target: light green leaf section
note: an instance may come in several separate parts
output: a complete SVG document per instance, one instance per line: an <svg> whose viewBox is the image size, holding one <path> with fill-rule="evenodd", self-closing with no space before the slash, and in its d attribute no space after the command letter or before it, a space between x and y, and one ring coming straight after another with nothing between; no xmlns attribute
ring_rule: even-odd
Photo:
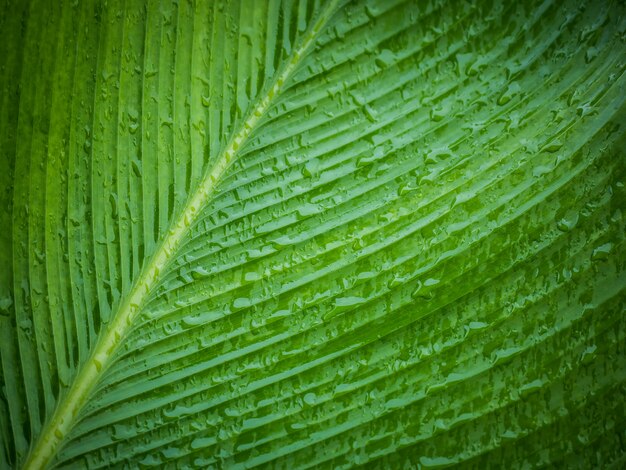
<svg viewBox="0 0 626 470"><path fill-rule="evenodd" d="M0 18L0 225L0 468L424 468L461 464L464 468L621 467L626 463L626 258L624 254L626 191L626 7L622 1L479 1L325 0L35 1L4 1Z"/></svg>

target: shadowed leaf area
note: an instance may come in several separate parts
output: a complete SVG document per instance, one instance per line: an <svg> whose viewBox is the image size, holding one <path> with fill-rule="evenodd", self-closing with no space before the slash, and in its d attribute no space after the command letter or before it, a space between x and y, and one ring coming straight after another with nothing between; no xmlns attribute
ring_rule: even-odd
<svg viewBox="0 0 626 470"><path fill-rule="evenodd" d="M626 75L626 6L624 1L296 0L4 0L0 1L0 437L0 469L268 468L275 469L419 468L623 468L626 464Z"/></svg>

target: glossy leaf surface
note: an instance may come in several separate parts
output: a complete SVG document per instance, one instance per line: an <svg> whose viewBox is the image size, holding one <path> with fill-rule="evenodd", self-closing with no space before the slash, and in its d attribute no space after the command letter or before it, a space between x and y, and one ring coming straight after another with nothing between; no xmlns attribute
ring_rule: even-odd
<svg viewBox="0 0 626 470"><path fill-rule="evenodd" d="M0 55L1 248L0 253L0 468L353 468L426 468L458 464L472 468L621 467L625 464L626 294L625 238L626 8L623 1L465 1L340 0L23 1L2 3Z"/></svg>

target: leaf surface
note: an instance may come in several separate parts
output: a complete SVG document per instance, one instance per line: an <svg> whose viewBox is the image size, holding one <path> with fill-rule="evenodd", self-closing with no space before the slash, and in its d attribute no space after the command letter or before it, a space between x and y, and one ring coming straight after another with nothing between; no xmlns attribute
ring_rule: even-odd
<svg viewBox="0 0 626 470"><path fill-rule="evenodd" d="M623 2L515 2L282 0L165 2L128 0L105 2L7 2L2 19L0 129L2 180L0 303L0 468L252 468L432 467L459 464L471 467L542 465L597 467L624 465L626 355L624 231L626 11Z"/></svg>

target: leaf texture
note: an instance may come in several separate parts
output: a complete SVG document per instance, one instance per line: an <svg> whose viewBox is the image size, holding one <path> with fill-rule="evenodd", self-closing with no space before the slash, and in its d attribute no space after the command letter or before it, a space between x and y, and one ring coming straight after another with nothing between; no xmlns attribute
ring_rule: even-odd
<svg viewBox="0 0 626 470"><path fill-rule="evenodd" d="M0 83L1 220L0 325L0 468L336 468L525 467L622 467L626 461L625 238L626 7L622 1L497 1L307 0L43 2L5 1L0 22Z"/></svg>

